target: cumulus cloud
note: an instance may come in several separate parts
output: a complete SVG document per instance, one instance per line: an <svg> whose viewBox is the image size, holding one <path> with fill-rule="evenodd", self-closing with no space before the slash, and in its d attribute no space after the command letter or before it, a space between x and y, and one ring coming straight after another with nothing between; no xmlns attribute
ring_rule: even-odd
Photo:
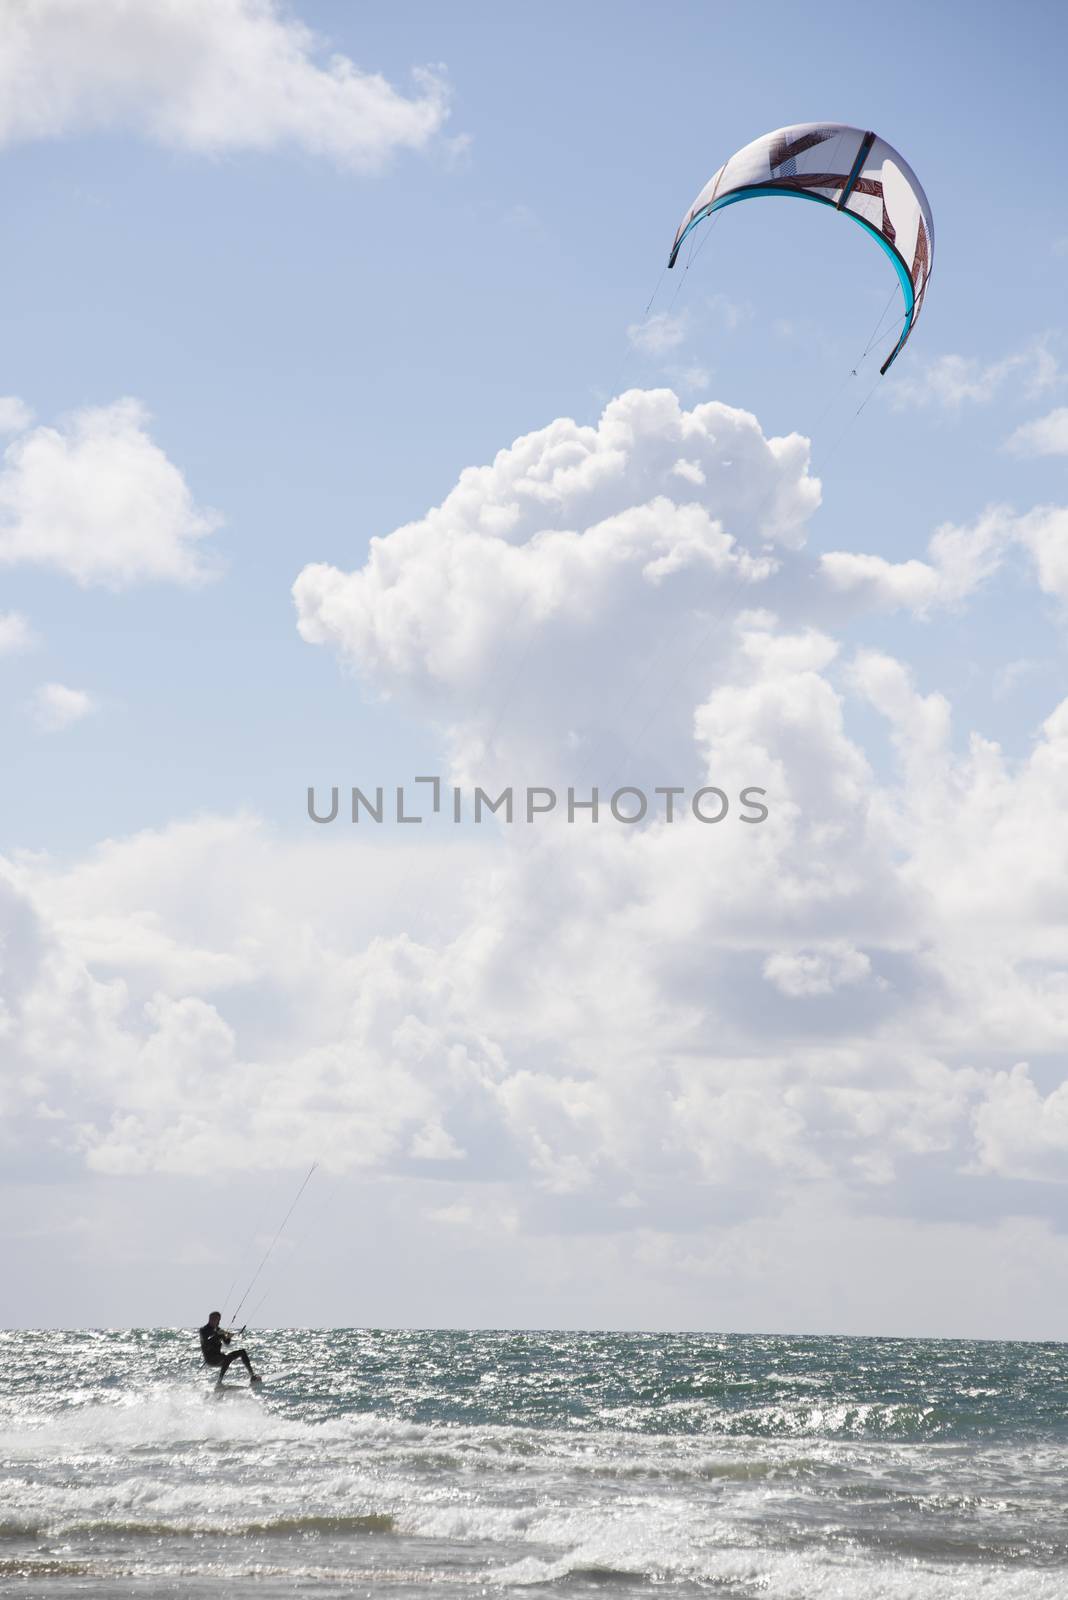
<svg viewBox="0 0 1068 1600"><path fill-rule="evenodd" d="M1063 602L1068 602L1068 508L1041 505L1023 514L998 506L989 508L971 525L944 524L936 530L928 544L929 561L911 559L896 563L866 552L825 552L819 566L831 589L866 607L886 610L906 609L923 618L938 608L957 609L979 589L990 582L1013 549L1024 551L1035 569L1039 589Z"/></svg>
<svg viewBox="0 0 1068 1600"><path fill-rule="evenodd" d="M466 471L439 507L376 541L361 568L308 567L295 585L301 633L355 665L368 691L403 696L438 727L451 773L488 765L518 781L590 776L582 761L597 728L615 734L605 769L626 781L646 723L656 743L655 781L765 787L770 815L760 826L655 817L636 827L550 820L538 828L381 832L373 851L350 824L287 841L253 818L208 818L111 842L73 866L18 858L0 872L0 981L9 1125L60 1162L110 1174L248 1172L307 1164L419 1183L437 1235L457 1236L489 1213L506 1218L513 1252L549 1235L621 1237L687 1272L716 1273L715 1249L742 1249L817 1194L870 1240L883 1237L880 1216L914 1207L913 1178L936 1209L985 1184L990 1214L1020 1202L998 1185L1061 1180L1062 1110L1053 1083L1013 1073L1022 1058L1050 1073L1067 1046L1068 702L1053 706L1027 750L1011 758L979 730L954 729L954 708L936 684L884 649L843 647L826 624L833 587L803 543L820 498L801 439L767 439L752 416L712 402L688 410L660 391L620 396L591 428L563 418ZM928 564L950 601L998 579L993 556L1038 515L939 531ZM874 719L886 730L877 763L864 742ZM242 1116L219 1121L221 1085Z"/></svg>
<svg viewBox="0 0 1068 1600"><path fill-rule="evenodd" d="M916 374L902 374L896 379L891 392L892 403L899 408L933 408L955 413L968 405L987 405L1011 389L1029 398L1041 395L1059 382L1061 375L1058 361L1045 340L1039 340L1025 349L990 362L957 354L946 354L929 363Z"/></svg>
<svg viewBox="0 0 1068 1600"><path fill-rule="evenodd" d="M66 1115L33 1124L48 1146L113 1174L269 1169L318 1158L334 1169L426 1176L444 1185L505 1182L521 1220L552 1200L565 1232L571 1202L618 1207L615 1228L645 1226L686 1185L761 1185L765 1203L799 1181L880 1190L919 1159L939 1170L1048 1177L1051 1157L1041 1119L1020 1117L1010 1157L993 1151L983 1109L1017 1050L1062 1050L1068 1033L1063 894L1068 715L1055 713L1028 759L1013 766L982 740L954 757L945 699L919 691L901 663L869 651L852 666L847 690L827 681L837 656L830 639L755 629L749 642L747 683L715 691L699 714L697 732L708 766L730 771L738 754L766 763L772 817L741 839L684 823L631 830L556 828L521 847L426 841L377 862L372 879L362 841L284 842L252 819L208 819L110 844L72 868L31 859L9 865L5 882L2 999L12 1117L45 1103ZM865 697L889 721L898 755L897 777L881 785L844 728L845 692ZM219 1124L221 1084L243 1106L239 1126Z"/></svg>
<svg viewBox="0 0 1068 1600"><path fill-rule="evenodd" d="M359 573L309 568L295 586L302 633L351 660L372 687L407 694L454 732L478 673L496 660L503 640L487 623L489 589L514 631L517 593L509 562L555 558L554 531L563 525L599 580L581 593L586 649L597 661L622 637L633 658L638 605L621 605L612 579L641 577L640 602L689 661L696 636L701 669L687 676L668 649L670 691L691 708L689 725L658 745L684 763L685 742L707 782L748 775L774 796L768 823L744 848L711 857L695 875L693 833L656 826L625 838L586 838L564 829L516 879L515 922L548 897L553 914L530 929L507 972L544 971L542 981L511 979L512 992L553 995L561 1076L546 1084L523 1078L507 1090L527 1129L551 1128L529 1152L541 1179L562 1193L638 1167L609 1086L577 1073L576 1060L610 1059L619 1078L649 1085L646 1114L656 1147L721 1178L743 1172L747 1159L782 1175L884 1184L910 1158L937 1158L950 1175L975 1159L975 1113L993 1079L973 1062L1029 1041L1042 1052L1062 1047L1068 1025L1057 895L1066 712L1054 709L1027 757L1014 763L978 732L956 753L950 702L887 653L862 649L843 663L836 641L804 616L823 594L849 593L862 606L958 607L996 577L1011 548L1029 549L1042 587L1059 593L1059 511L992 508L971 524L936 529L925 562L887 563L862 552L837 552L813 566L801 546L819 494L795 445L755 439L752 420L713 404L684 412L670 396L628 395L608 408L596 431L558 423L465 476L451 497L424 520L377 542ZM551 667L562 647L551 602L524 631L521 662L562 729L582 722L581 674L570 670L559 695ZM650 563L687 499L730 537L731 572L683 561L651 583ZM888 724L898 771L880 781L845 721L849 704L872 706ZM610 933L590 886L626 883L634 920ZM603 512L624 535L610 562L600 538ZM648 525L619 507L621 484L654 515ZM536 593L574 596L577 586L542 577ZM553 885L582 880L581 900L553 895ZM525 704L521 749L540 731ZM487 753L488 708L472 718ZM472 650L461 669L451 651L461 636ZM582 971L582 1004L563 1001ZM598 714L611 720L614 702L601 694ZM742 577L742 559L771 558Z"/></svg>
<svg viewBox="0 0 1068 1600"><path fill-rule="evenodd" d="M863 952L846 946L832 945L822 950L781 951L774 953L764 961L763 975L784 994L793 998L830 994L842 986L859 983L870 975L871 961Z"/></svg>
<svg viewBox="0 0 1068 1600"><path fill-rule="evenodd" d="M488 743L527 761L595 740L626 739L642 721L632 695L649 709L666 702L658 730L668 737L670 702L688 733L690 683L708 680L712 662L728 648L729 630L713 620L768 583L785 553L801 545L805 521L819 501L819 483L808 473L808 445L797 435L766 440L752 415L711 401L686 411L670 390L632 391L609 404L596 427L561 419L516 441L489 465L466 469L445 501L418 521L372 542L368 564L355 573L316 563L304 569L294 587L300 632L307 641L329 646L353 664L379 693L409 697L451 726L450 751L465 764L485 756Z"/></svg>
<svg viewBox="0 0 1068 1600"><path fill-rule="evenodd" d="M711 323L731 333L753 314L750 307L733 301L721 292L704 298L696 306L681 312L662 311L653 313L627 327L627 337L632 347L658 364L666 379L685 393L701 393L707 389L711 380L710 374L701 364L666 360L672 355L682 356L682 348L690 338L696 323Z"/></svg>
<svg viewBox="0 0 1068 1600"><path fill-rule="evenodd" d="M27 619L18 612L12 611L0 614L0 655L18 653L30 648L35 641L33 631Z"/></svg>
<svg viewBox="0 0 1068 1600"><path fill-rule="evenodd" d="M343 54L327 54L314 34L272 0L133 0L28 0L5 8L0 26L0 142L56 137L87 129L126 126L168 146L209 154L292 145L357 171L376 171L397 150L424 148L442 128L447 112L447 90L440 70L417 69L412 95L405 95L380 74L363 71Z"/></svg>
<svg viewBox="0 0 1068 1600"><path fill-rule="evenodd" d="M1020 456L1031 457L1047 455L1068 455L1068 407L1059 407L1040 417L1018 427L1008 439L1007 448Z"/></svg>
<svg viewBox="0 0 1068 1600"><path fill-rule="evenodd" d="M995 573L1015 532L1013 515L1004 508L990 508L972 526L941 525L931 537L928 547L929 561L892 562L870 553L828 552L821 557L821 569L834 589L859 595L868 603L884 609L905 608L923 616L936 607L956 608Z"/></svg>
<svg viewBox="0 0 1068 1600"><path fill-rule="evenodd" d="M627 330L628 338L633 346L647 354L655 356L664 354L679 347L685 339L687 330L687 318L685 313L677 315L661 312L648 317L642 322L629 325Z"/></svg>
<svg viewBox="0 0 1068 1600"><path fill-rule="evenodd" d="M21 434L7 447L0 465L0 565L39 565L58 570L84 586L98 584L115 589L150 580L191 584L210 576L212 567L200 545L222 520L214 512L198 507L181 473L149 435L147 414L137 400L125 399L114 404L77 410L62 428L39 426Z"/></svg>
<svg viewBox="0 0 1068 1600"><path fill-rule="evenodd" d="M693 364L668 369L668 375L676 386L686 394L706 392L710 385L712 376L708 369L698 364Z"/></svg>
<svg viewBox="0 0 1068 1600"><path fill-rule="evenodd" d="M1063 602L1068 602L1068 508L1053 506L1037 507L1015 521L1014 528L1015 539L1029 552L1036 568L1041 590Z"/></svg>
<svg viewBox="0 0 1068 1600"><path fill-rule="evenodd" d="M42 731L50 733L60 732L89 715L97 708L93 698L87 691L75 689L58 683L48 683L38 688L33 697L31 707L36 724Z"/></svg>
<svg viewBox="0 0 1068 1600"><path fill-rule="evenodd" d="M14 396L0 396L0 433L4 434L21 432L29 426L33 418L33 413L22 400Z"/></svg>
<svg viewBox="0 0 1068 1600"><path fill-rule="evenodd" d="M1068 1082L1060 1084L1044 1097L1036 1086L1027 1062L1020 1062L994 1076L975 1111L977 1169L1009 1177L1043 1177L1068 1182Z"/></svg>
<svg viewBox="0 0 1068 1600"><path fill-rule="evenodd" d="M307 847L287 849L250 818L204 821L110 845L70 872L41 863L12 864L0 879L0 942L9 1103L14 1114L44 1102L64 1111L43 1130L50 1147L79 1153L97 1170L119 1173L161 1170L179 1173L285 1166L311 1144L334 1169L458 1161L463 1149L441 1120L499 1068L493 1048L449 1014L458 977L438 970L439 955L403 934L376 936L374 909L352 936L352 880L369 886L358 851L348 857L351 881L338 881L338 863ZM238 1131L218 1118L221 1078L243 1113ZM461 868L441 863L435 881L455 885ZM251 908L260 929L249 943ZM417 988L425 988L425 1005L412 1005Z"/></svg>

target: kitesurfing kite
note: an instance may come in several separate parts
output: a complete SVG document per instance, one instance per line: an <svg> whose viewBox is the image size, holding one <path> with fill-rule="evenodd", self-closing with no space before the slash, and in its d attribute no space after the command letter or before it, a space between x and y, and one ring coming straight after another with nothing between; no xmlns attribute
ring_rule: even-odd
<svg viewBox="0 0 1068 1600"><path fill-rule="evenodd" d="M788 127L763 135L735 154L713 175L681 220L668 265L674 267L682 243L700 220L740 200L781 194L811 200L838 210L862 226L886 252L896 268L905 304L902 330L880 372L884 374L904 346L919 316L933 262L933 223L927 198L913 171L896 150L871 131L833 123L806 123Z"/></svg>

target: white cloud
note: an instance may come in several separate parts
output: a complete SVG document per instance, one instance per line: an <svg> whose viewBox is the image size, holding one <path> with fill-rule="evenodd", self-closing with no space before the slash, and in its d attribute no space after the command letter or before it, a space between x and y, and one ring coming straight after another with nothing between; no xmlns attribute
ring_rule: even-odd
<svg viewBox="0 0 1068 1600"><path fill-rule="evenodd" d="M17 612L0 613L0 655L19 653L31 647L35 640L33 631L27 619Z"/></svg>
<svg viewBox="0 0 1068 1600"><path fill-rule="evenodd" d="M923 617L938 607L957 608L995 575L1013 547L1025 550L1031 558L1041 590L1068 604L1068 507L1039 506L1021 515L1004 506L988 508L971 526L941 525L928 543L929 562L913 559L896 563L868 553L829 552L820 557L820 569L833 590L880 609L906 608Z"/></svg>
<svg viewBox="0 0 1068 1600"><path fill-rule="evenodd" d="M607 1248L649 1273L717 1281L735 1251L789 1252L790 1218L818 1195L848 1221L854 1253L892 1236L906 1258L913 1223L873 1214L916 1203L906 1180L919 1170L930 1205L960 1203L962 1185L989 1184L989 1211L1008 1205L999 1183L1064 1176L1061 1102L1004 1076L1024 1057L1051 1069L1068 1047L1068 702L1053 708L1023 756L1013 760L979 732L955 737L949 698L887 652L861 648L844 660L802 540L819 498L803 440L765 438L753 417L716 403L688 409L663 391L620 397L593 428L563 418L465 472L440 507L375 542L361 569L307 568L296 587L301 632L355 662L369 690L404 695L437 724L456 771L485 763L514 780L633 781L645 724L656 741L652 781L765 786L771 815L761 826L547 824L540 831L417 829L418 842L338 826L287 841L249 818L207 819L111 842L72 867L27 857L0 871L0 982L9 1120L56 1159L115 1174L261 1171L310 1162L419 1185L418 1215L436 1214L440 1236L474 1235L487 1209L510 1220L509 1246L525 1264L541 1240L603 1229ZM950 600L997 579L993 555L1027 528L1057 542L1046 512L938 530L927 565ZM888 728L892 767L863 744L873 711ZM973 1263L999 1247L978 1228L961 1232ZM512 682L523 698L495 733ZM242 1108L239 1118L218 1118L220 1092ZM581 764L606 728L609 750Z"/></svg>
<svg viewBox="0 0 1068 1600"><path fill-rule="evenodd" d="M86 408L75 413L63 429L39 426L9 444L0 467L0 565L33 564L59 570L83 585L100 584L117 590L148 579L190 584L210 576L211 568L198 546L221 522L217 514L197 507L181 473L148 434L146 413L137 401L126 399L108 406Z"/></svg>
<svg viewBox="0 0 1068 1600"><path fill-rule="evenodd" d="M671 694L657 714L658 747L685 768L687 740L709 782L759 778L775 801L753 847L709 859L695 881L692 837L662 828L621 840L564 830L515 876L513 919L536 924L495 969L524 974L517 992L557 997L541 1019L567 1061L611 1060L620 1097L631 1065L648 1089L645 1129L657 1146L722 1176L757 1160L776 1172L888 1182L904 1155L967 1154L974 1110L990 1077L973 1069L968 1054L1017 1048L1024 1037L1049 1050L1068 1039L1068 996L1056 975L1065 940L1039 886L1059 874L1062 711L1049 718L1030 756L1014 768L980 735L955 756L948 699L917 688L903 663L862 650L842 673L834 640L804 622L804 559L797 552L817 492L796 457L753 449L738 414L716 405L685 412L665 396L630 395L608 408L596 432L558 423L467 475L441 508L376 544L361 573L309 568L295 586L303 635L347 654L372 686L407 693L454 732L466 712L474 731L451 746L461 768L472 747L494 754L492 697L472 714L478 680L506 648L486 617L516 632L516 556L546 563L534 591L543 602L522 630L522 672L538 687L502 737L511 752L566 768L584 742L542 742L541 705L558 728L583 727L583 679L609 658L619 697L633 709L632 679L665 659L636 649L638 609L612 589L622 572L646 578L641 603L684 658L693 654L692 615L714 619L700 634L702 672L666 674L672 691L694 710L665 737ZM1054 585L1055 513L991 509L969 526L942 525L930 539L927 562L894 563L841 551L820 566L834 590L865 588L867 603L956 606L995 578L1009 548L1029 542ZM633 1178L641 1171L608 1083L562 1072L551 1084L530 1073L506 1080L506 1102L521 1112L533 1172L559 1195L598 1185L613 1164ZM676 525L681 493L737 538L731 557L765 548L771 532L759 511L786 458L794 467L778 488L792 509L772 567L722 586L682 563L683 582L648 585L649 557ZM889 721L899 779L880 783L845 725L847 701L870 703ZM767 1005L770 987L797 1018L833 995L837 1006L829 1035L779 1055ZM581 600L584 669L552 674L561 650L555 596ZM556 528L568 528L597 587L549 578ZM590 885L628 882L635 919L624 934L590 902ZM616 702L597 678L597 718L613 723ZM827 1120L847 1128L849 1153L826 1143ZM611 514L613 560L601 552L601 512ZM471 644L462 669L449 652L459 637ZM766 1075L758 1091L744 1084L758 1058ZM784 1114L767 1120L770 1082ZM1007 913L1007 880L1019 900L1018 916ZM581 878L580 902L558 895ZM535 909L547 900L554 912L543 926ZM634 505L624 512L617 497L625 484ZM793 605L791 627L775 611Z"/></svg>
<svg viewBox="0 0 1068 1600"><path fill-rule="evenodd" d="M827 552L821 558L821 569L833 589L858 595L868 604L887 609L905 608L923 616L936 607L957 607L996 572L1014 535L1013 515L1003 507L989 508L970 528L944 524L935 531L928 544L929 563L914 559L896 563L869 553Z"/></svg>
<svg viewBox="0 0 1068 1600"><path fill-rule="evenodd" d="M729 629L710 626L710 618L771 578L783 553L802 542L804 521L819 501L819 485L807 471L808 446L799 436L765 439L752 415L714 402L684 410L670 390L631 391L608 405L596 428L561 419L500 451L492 465L467 469L445 501L420 520L373 542L366 567L350 574L321 564L305 567L294 587L300 631L307 641L328 645L353 662L379 692L414 698L451 726L450 749L471 763L491 740L499 751L552 760L563 744L633 734L639 712L628 701L628 685L647 703L671 699L685 740L690 720L685 686L672 685L671 672L706 683L716 658L729 646ZM509 686L534 675L539 694L525 696L521 723L511 716ZM670 718L660 717L657 732L666 738Z"/></svg>
<svg viewBox="0 0 1068 1600"><path fill-rule="evenodd" d="M996 700L1004 701L1010 698L1021 681L1039 671L1042 665L1039 661L1029 658L1020 658L1006 663L995 672L993 693Z"/></svg>
<svg viewBox="0 0 1068 1600"><path fill-rule="evenodd" d="M1048 455L1068 455L1068 407L1058 407L1042 417L1021 425L1013 433L1007 442L1007 448L1019 455L1029 457Z"/></svg>
<svg viewBox="0 0 1068 1600"><path fill-rule="evenodd" d="M750 305L733 301L724 293L716 293L707 298L706 304L708 308L722 323L730 332L753 317L753 311Z"/></svg>
<svg viewBox="0 0 1068 1600"><path fill-rule="evenodd" d="M1042 394L1060 381L1059 363L1045 341L1038 340L1026 349L991 362L949 353L929 363L917 373L897 375L891 390L891 401L898 408L935 408L955 412L967 405L988 405L1010 386L1028 397Z"/></svg>
<svg viewBox="0 0 1068 1600"><path fill-rule="evenodd" d="M40 687L35 693L32 702L32 711L38 726L44 732L59 732L90 715L96 708L95 700L88 692L71 688L58 683L50 683Z"/></svg>
<svg viewBox="0 0 1068 1600"><path fill-rule="evenodd" d="M832 945L824 949L776 952L767 958L763 968L764 976L785 995L796 998L830 994L839 988L861 982L869 976L871 969L870 959L862 952L843 945Z"/></svg>
<svg viewBox="0 0 1068 1600"><path fill-rule="evenodd" d="M0 396L0 434L23 432L32 422L33 413L20 398L13 396Z"/></svg>
<svg viewBox="0 0 1068 1600"><path fill-rule="evenodd" d="M406 97L378 73L363 72L344 54L325 55L317 36L270 0L92 0L28 0L22 5L5 7L0 22L0 142L55 137L84 129L129 126L163 144L202 153L271 149L288 143L358 171L377 171L395 150L423 148L440 131L447 113L447 91L440 70L418 69L413 94Z"/></svg>
<svg viewBox="0 0 1068 1600"><path fill-rule="evenodd" d="M975 1118L978 1169L1013 1178L1043 1177L1068 1182L1068 1081L1060 1084L1044 1097L1036 1087L1027 1062L1018 1062L1007 1071L997 1072L976 1109Z"/></svg>
<svg viewBox="0 0 1068 1600"><path fill-rule="evenodd" d="M675 476L698 487L706 485L707 479L703 469L698 462L680 458L675 464L672 470Z"/></svg>
<svg viewBox="0 0 1068 1600"><path fill-rule="evenodd" d="M691 336L693 317L690 309L677 313L666 311L656 312L627 327L628 340L634 348L655 359L663 358L680 349ZM750 307L733 302L724 294L715 294L705 298L696 309L698 321L713 320L728 331L733 331L753 314ZM664 370L669 378L687 392L698 392L707 389L710 380L708 371L700 364L690 363L684 366L665 365Z"/></svg>
<svg viewBox="0 0 1068 1600"><path fill-rule="evenodd" d="M682 367L673 367L666 369L668 376L683 392L690 394L706 392L711 384L712 375L709 369L696 363Z"/></svg>
<svg viewBox="0 0 1068 1600"><path fill-rule="evenodd" d="M652 356L658 356L678 348L684 341L687 331L687 313L677 315L662 312L651 315L641 322L629 325L627 330L628 338L634 347Z"/></svg>
<svg viewBox="0 0 1068 1600"><path fill-rule="evenodd" d="M1043 591L1054 596L1061 601L1068 603L1068 507L1045 506L1035 508L1014 522L1014 537L1030 554L1037 570L1039 584Z"/></svg>
<svg viewBox="0 0 1068 1600"><path fill-rule="evenodd" d="M825 678L836 657L829 639L759 630L748 639L744 684L714 691L696 726L709 769L735 773L739 759L764 762L774 812L742 841L682 827L624 831L557 828L532 845L421 844L380 858L374 882L362 837L281 841L251 819L206 820L110 844L71 869L33 860L9 868L1 920L15 962L0 979L13 1116L23 1101L43 1140L113 1174L263 1169L319 1158L332 1168L432 1176L444 1186L502 1174L521 1218L549 1195L562 1205L631 1196L619 1227L645 1226L643 1212L674 1188L766 1179L765 1194L796 1181L884 1187L909 1160L930 1158L948 1179L971 1163L998 1168L980 1117L1007 1051L1063 1049L1068 1036L1062 816L1068 797L1068 716L1062 708L1016 772L982 741L955 759L944 698L918 692L900 663L869 652L856 663L855 687L889 719L900 758L900 783L879 784L843 726L843 696ZM1025 1120L1013 1135L1012 1171L1046 1176L1048 1138ZM217 1118L222 1087L243 1108L238 1125ZM64 1126L35 1117L41 1103L66 1109ZM423 928L400 933L417 903ZM969 1059L978 1051L995 1065L978 1072Z"/></svg>
<svg viewBox="0 0 1068 1600"><path fill-rule="evenodd" d="M921 614L937 603L943 591L939 573L929 564L914 558L901 562L890 562L886 558L863 552L827 552L821 558L821 566L832 587L842 592L861 593L869 602L888 609L903 607Z"/></svg>

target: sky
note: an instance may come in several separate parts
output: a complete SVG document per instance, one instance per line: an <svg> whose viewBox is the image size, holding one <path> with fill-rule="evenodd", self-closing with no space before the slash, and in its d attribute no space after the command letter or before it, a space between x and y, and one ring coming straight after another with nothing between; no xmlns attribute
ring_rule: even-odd
<svg viewBox="0 0 1068 1600"><path fill-rule="evenodd" d="M831 3L814 20L796 7L276 3L271 0L21 0L0 15L0 165L6 221L0 327L0 722L7 760L0 839L0 1219L10 1326L191 1324L253 1271L310 1164L319 1167L265 1274L262 1318L279 1324L630 1327L1060 1338L1065 1323L1068 1203L1065 604L1068 600L1068 350L1062 321L1068 230L1058 174L1066 19L1054 5L899 7L894 19ZM935 215L935 266L923 314L902 357L879 379L898 292L884 255L818 208L752 204L725 212L672 274L663 270L680 215L723 159L766 130L815 118L877 129L919 173ZM566 800L532 827L471 815L474 787L610 793L620 786L723 787L724 822L566 818ZM347 821L351 786L405 790L420 825ZM309 820L307 788L342 796L336 823ZM764 789L768 818L745 827L739 795ZM446 786L437 817L419 774Z"/></svg>

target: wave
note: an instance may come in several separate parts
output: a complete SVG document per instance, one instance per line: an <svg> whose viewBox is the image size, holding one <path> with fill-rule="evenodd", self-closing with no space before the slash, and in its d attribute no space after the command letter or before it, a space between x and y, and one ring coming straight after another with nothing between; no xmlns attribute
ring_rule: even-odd
<svg viewBox="0 0 1068 1600"><path fill-rule="evenodd" d="M838 1401L798 1400L788 1404L768 1404L708 1415L706 1431L729 1437L775 1438L815 1437L828 1439L918 1441L972 1439L983 1430L981 1417L932 1404L913 1402L886 1403L843 1399Z"/></svg>
<svg viewBox="0 0 1068 1600"><path fill-rule="evenodd" d="M918 1552L895 1561L853 1552L835 1555L734 1548L696 1552L686 1559L653 1550L624 1559L624 1552L580 1548L561 1558L545 1560L530 1556L487 1573L489 1584L512 1588L568 1588L596 1583L632 1587L637 1582L710 1589L746 1600L806 1600L863 1595L866 1600L974 1600L980 1592L985 1600L1065 1600L1064 1571L1000 1570L977 1566L973 1562L925 1560Z"/></svg>
<svg viewBox="0 0 1068 1600"><path fill-rule="evenodd" d="M370 1512L359 1514L295 1514L249 1521L202 1518L163 1520L134 1519L123 1517L102 1517L63 1521L63 1536L84 1534L141 1537L156 1539L199 1537L206 1534L225 1539L262 1536L391 1534L396 1530L393 1514ZM11 1536L27 1537L40 1536L52 1530L46 1522L11 1527Z"/></svg>
<svg viewBox="0 0 1068 1600"><path fill-rule="evenodd" d="M35 1556L22 1559L0 1560L0 1580L7 1578L40 1578L71 1577L82 1578L94 1576L95 1564L91 1561Z"/></svg>

